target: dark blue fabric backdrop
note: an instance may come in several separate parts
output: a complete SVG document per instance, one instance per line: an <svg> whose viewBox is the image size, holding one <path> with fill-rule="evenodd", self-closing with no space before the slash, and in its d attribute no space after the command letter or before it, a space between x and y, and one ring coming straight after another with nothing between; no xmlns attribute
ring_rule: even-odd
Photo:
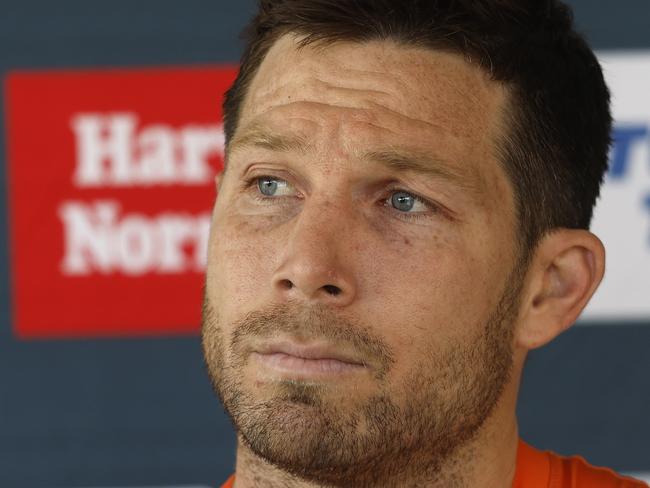
<svg viewBox="0 0 650 488"><path fill-rule="evenodd" d="M198 338L16 342L11 333L9 274L11 265L7 252L5 126L0 121L0 487L19 488L201 484L215 486L231 472L234 460L234 436L228 421L212 393L203 369ZM92 2L77 0L3 0L0 4L0 77L17 68L47 68L184 65L237 61L241 47L237 35L254 8L252 1L158 0ZM535 445L568 454L581 453L592 462L609 465L620 470L650 471L650 385L649 322L623 326L614 323L604 326L574 328L551 345L531 355L525 374L519 410L522 436ZM615 3L574 0L578 24L598 49L650 48L650 1L626 0Z"/></svg>

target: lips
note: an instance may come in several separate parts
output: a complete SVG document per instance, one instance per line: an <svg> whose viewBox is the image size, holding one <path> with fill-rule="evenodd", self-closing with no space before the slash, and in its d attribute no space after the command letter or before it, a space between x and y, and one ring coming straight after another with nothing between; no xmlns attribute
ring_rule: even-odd
<svg viewBox="0 0 650 488"><path fill-rule="evenodd" d="M285 373L303 375L316 375L346 373L366 369L366 365L361 359L350 353L326 344L304 344L288 341L267 343L254 349L252 356L256 361L268 368Z"/></svg>

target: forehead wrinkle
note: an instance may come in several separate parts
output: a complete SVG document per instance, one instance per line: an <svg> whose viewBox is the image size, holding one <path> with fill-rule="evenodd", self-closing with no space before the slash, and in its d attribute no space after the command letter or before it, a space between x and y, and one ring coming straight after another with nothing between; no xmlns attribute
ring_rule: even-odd
<svg viewBox="0 0 650 488"><path fill-rule="evenodd" d="M400 128L406 123L412 124L411 131L432 129L448 138L459 140L464 138L449 128L435 122L410 116L402 111L398 111L378 102L367 100L360 101L356 100L352 101L329 100L325 101L307 99L303 100L294 100L265 107L255 115L255 119L262 118L269 119L275 126L275 121L299 120L321 126L327 116L332 116L326 125L336 124L342 126L351 123L364 125L386 133L391 136L400 137ZM249 127L259 126L260 131L274 133L274 129L260 122L252 122ZM311 143L311 138L301 137L300 141L305 147L309 147ZM244 128L241 133L247 133L249 128ZM236 135L233 141L240 137Z"/></svg>
<svg viewBox="0 0 650 488"><path fill-rule="evenodd" d="M242 150L251 147L255 147L275 152L306 152L310 145L306 139L298 134L282 134L260 123L253 123L234 136L229 146L229 153Z"/></svg>
<svg viewBox="0 0 650 488"><path fill-rule="evenodd" d="M444 180L464 190L474 194L481 194L481 185L471 176L453 167L447 163L430 155L420 154L411 150L406 150L398 148L392 148L383 150L367 152L360 157L365 162L377 163L393 171L408 172Z"/></svg>
<svg viewBox="0 0 650 488"><path fill-rule="evenodd" d="M314 84L314 95L311 99L328 103L332 102L338 106L345 108L371 108L376 105L384 106L394 101L394 95L388 92L374 89L366 89L349 86L336 85L320 81ZM334 100L330 97L336 97Z"/></svg>

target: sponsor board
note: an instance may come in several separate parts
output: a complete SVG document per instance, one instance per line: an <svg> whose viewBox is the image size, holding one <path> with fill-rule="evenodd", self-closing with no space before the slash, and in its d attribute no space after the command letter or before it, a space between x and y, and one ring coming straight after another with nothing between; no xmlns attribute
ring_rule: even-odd
<svg viewBox="0 0 650 488"><path fill-rule="evenodd" d="M215 197L214 176L223 163L222 96L237 72L234 67L207 68L41 72L12 73L6 81L11 245L14 331L19 338L123 336L197 333L200 320L201 293L211 207Z"/></svg>
<svg viewBox="0 0 650 488"><path fill-rule="evenodd" d="M595 211L592 231L601 238L607 251L607 262L605 278L582 316L584 320L594 321L631 320L650 320L650 90L650 51L633 53L615 52L599 55L612 96L612 108L615 121L614 142L610 156L610 170Z"/></svg>

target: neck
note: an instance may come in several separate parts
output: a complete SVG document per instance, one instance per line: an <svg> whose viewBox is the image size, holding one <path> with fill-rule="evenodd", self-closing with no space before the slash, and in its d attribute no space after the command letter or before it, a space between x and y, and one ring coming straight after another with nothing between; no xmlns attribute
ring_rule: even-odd
<svg viewBox="0 0 650 488"><path fill-rule="evenodd" d="M517 388L512 386L518 384L519 378L512 378L511 383L492 413L475 437L469 442L459 447L447 458L443 461L427 459L427 452L422 452L418 462L411 461L395 467L393 479L382 479L381 486L386 488L392 487L463 488L479 486L486 488L506 488L511 487L515 475L518 435L515 413ZM238 443L235 488L318 488L331 485L323 485L299 478L269 463L252 452L240 438ZM370 488L378 485L369 482L366 486ZM351 486L342 481L339 486ZM361 486L357 481L354 486Z"/></svg>

